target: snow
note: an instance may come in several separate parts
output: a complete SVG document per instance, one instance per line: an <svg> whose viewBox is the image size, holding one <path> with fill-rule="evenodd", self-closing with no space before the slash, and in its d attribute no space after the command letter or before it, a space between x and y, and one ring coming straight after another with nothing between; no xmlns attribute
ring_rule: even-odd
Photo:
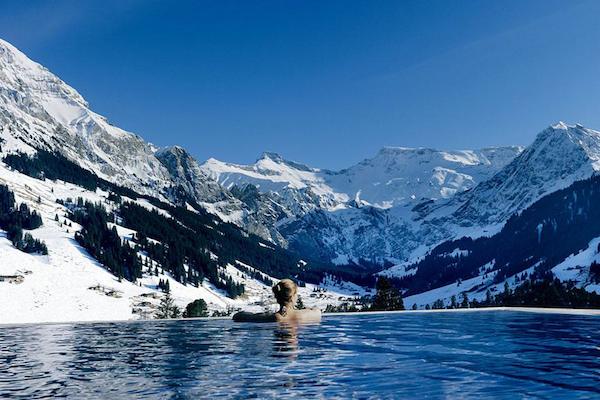
<svg viewBox="0 0 600 400"><path fill-rule="evenodd" d="M491 262L480 267L481 274L475 277L450 284L429 291L406 297L404 301L407 308L416 303L419 308L423 308L428 304L431 306L433 302L439 299L444 301L445 306L449 305L450 300L452 296L456 296L458 302L462 301L462 294L466 293L470 301L475 300L481 301L485 299L487 290L489 290L494 295L504 290L504 283L508 283L510 289L513 289L521 283L517 281L517 276L521 276L524 273L529 274L534 271L535 266L531 267L512 276L508 277L505 281L495 284L493 282L495 276L498 271L484 272L494 265Z"/></svg>
<svg viewBox="0 0 600 400"><path fill-rule="evenodd" d="M263 192L280 191L284 188L302 189L308 187L317 195L339 203L360 197L360 200L381 208L387 208L396 203L425 198L445 198L473 187L476 183L489 177L522 150L518 147L510 148L486 149L475 151L441 151L429 149L392 148L388 147L381 150L375 157L338 172L313 168L266 153L256 163L249 165L240 165L223 162L212 158L207 160L201 167L206 173L224 186L254 184ZM504 153L505 156L487 157L494 152Z"/></svg>
<svg viewBox="0 0 600 400"><path fill-rule="evenodd" d="M44 226L30 232L34 237L42 240L48 245L49 256L31 255L17 250L6 238L4 233L0 231L0 276L19 276L20 283L0 280L0 323L126 320L152 317L153 310L164 295L157 287L160 279L169 281L172 296L176 304L182 308L194 300L201 298L207 302L209 311L235 309L261 310L266 306L274 308L270 287L248 277L238 278L238 274L245 275L233 266L227 265L226 273L245 285L247 293L236 299L230 299L207 280L199 287L180 284L168 274L150 275L146 274L135 283L124 280L120 282L74 241L74 234L80 227L71 220L71 227L64 224L67 213L66 207L56 203L56 199L74 199L81 197L91 202L104 204L110 210L115 206L107 200L108 193L100 190L94 192L62 181L38 180L9 169L0 163L0 183L7 184L14 193L17 203L24 202L42 215ZM329 304L336 305L358 292L364 293L363 289L345 283L337 284L326 282L323 287L328 291L312 297L313 284L299 290L306 306L324 308ZM136 232L112 222L123 240L132 240ZM162 213L167 212L140 198L136 203ZM59 222L55 221L55 215L59 215Z"/></svg>
<svg viewBox="0 0 600 400"><path fill-rule="evenodd" d="M469 255L471 253L467 250L462 250L458 248L455 248L451 253L447 254L447 256L455 258L461 257L465 257Z"/></svg>
<svg viewBox="0 0 600 400"><path fill-rule="evenodd" d="M140 317L131 313L132 309L144 299L156 304L163 295L156 287L159 279L169 280L172 293L176 303L181 307L198 298L204 298L212 309L224 310L230 304L208 286L197 288L180 284L167 275L145 277L140 280L142 286L126 281L121 282L90 257L74 240L74 233L79 227L73 221L71 227L64 225L66 209L54 200L81 197L89 201L106 203L106 192L90 192L74 185L57 182L37 180L0 166L0 183L6 184L14 191L17 202L24 202L42 215L44 225L31 232L34 237L42 240L48 245L49 256L30 255L15 249L2 232L0 236L0 275L18 275L23 277L23 283L0 282L0 323L77 321L133 319ZM117 225L117 231L124 238L130 239L134 231ZM114 291L120 297L111 297L101 292ZM153 295L148 300L142 295ZM59 214L59 222L53 219Z"/></svg>
<svg viewBox="0 0 600 400"><path fill-rule="evenodd" d="M220 206L223 205L221 202L214 203L204 202L199 202L199 205L205 209L208 212L219 217L223 221L237 224L241 224L243 220L244 215L244 211L239 209L233 211L227 212L223 212Z"/></svg>
<svg viewBox="0 0 600 400"><path fill-rule="evenodd" d="M131 186L144 193L169 186L169 174L155 156L152 147L137 136L109 124L106 119L90 110L88 104L79 93L45 68L31 60L13 46L4 41L0 41L0 111L0 126L8 126L10 129L1 129L2 137L8 146L3 146L3 151L24 151L31 154L34 147L50 150L57 150L53 146L60 145L62 153L69 158L76 160L85 168L91 169L99 176L126 186Z"/></svg>
<svg viewBox="0 0 600 400"><path fill-rule="evenodd" d="M442 207L424 218L412 209L425 199L446 200L475 187L478 183L491 177L523 150L519 147L491 148L479 150L444 151L420 148L386 147L371 158L339 171L331 171L307 166L271 153L263 154L254 164L246 165L228 163L211 158L201 165L201 169L225 188L250 184L276 201L286 215L278 218L273 225L280 232L285 232L283 245L294 245L295 235L314 237L325 246L325 251L337 265L365 259L399 261L406 260L416 250L425 251L443 239L448 239L468 228L447 222L443 230L433 230L423 225L445 217L451 219L458 206ZM225 220L239 224L245 217L241 213L234 219L220 212L213 205L201 204ZM278 208L272 209L267 206L268 213L281 214ZM317 221L313 221L313 214L318 211L324 212L316 217ZM385 212L378 215L374 210Z"/></svg>
<svg viewBox="0 0 600 400"><path fill-rule="evenodd" d="M400 278L407 276L413 276L417 271L417 267L412 267L413 263L411 262L405 262L400 264L395 265L378 273L378 275Z"/></svg>
<svg viewBox="0 0 600 400"><path fill-rule="evenodd" d="M600 294L600 285L590 282L589 277L589 267L594 262L600 262L600 255L598 252L598 247L600 244L600 238L596 238L591 240L587 248L576 254L572 254L563 261L555 266L552 271L556 277L562 281L573 281L581 287L589 291L593 291Z"/></svg>
<svg viewBox="0 0 600 400"><path fill-rule="evenodd" d="M252 165L240 165L210 159L200 166L181 148L158 150L138 136L110 124L107 119L92 111L79 93L42 66L34 62L10 44L0 39L0 132L3 153L21 151L33 155L35 147L60 152L103 178L167 201L163 194L174 186L185 186L205 209L225 221L238 224L274 243L289 245L298 233L313 238L338 263L346 264L364 258L377 261L390 260L397 264L381 274L404 276L416 273L409 265L440 242L463 236L474 237L489 236L499 231L509 216L526 208L541 197L600 171L600 132L560 122L541 132L530 147L504 147L475 150L440 150L424 148L384 147L376 155L340 171L328 171L285 159L276 153L265 153ZM170 280L176 302L181 305L196 298L205 298L212 310L263 304L271 289L252 279L242 279L248 290L245 298L231 300L209 283L197 288L182 286L167 276L142 278L142 287L126 282L118 282L73 242L76 223L70 229L54 222L55 213L63 219L66 212L55 200L80 197L112 207L103 191L90 192L69 183L34 180L0 165L0 182L8 183L19 202L24 201L43 215L45 226L32 233L48 242L49 257L23 255L0 237L1 273L22 273L24 281L18 285L0 281L0 298L15 307L15 313L0 309L0 319L124 319L140 317L130 312L140 304L155 301L162 295L155 288L159 278ZM557 265L553 272L562 279L574 280L590 291L600 289L586 280L590 262L596 259L596 241L589 248ZM363 289L328 282L326 293L302 289L307 301L318 306L349 298ZM490 274L477 277L422 294L412 300L422 303L437 296L445 298L489 283ZM247 207L226 190L233 185L254 184L267 198L255 209ZM170 152L181 157L170 170L160 157ZM169 216L167 212L142 199L126 199ZM131 239L133 232L117 225L120 236ZM240 271L230 264L226 272L235 278ZM455 249L448 256L465 256L464 250ZM539 240L545 226L535 228ZM120 297L107 296L113 289ZM22 265L32 266L26 275Z"/></svg>

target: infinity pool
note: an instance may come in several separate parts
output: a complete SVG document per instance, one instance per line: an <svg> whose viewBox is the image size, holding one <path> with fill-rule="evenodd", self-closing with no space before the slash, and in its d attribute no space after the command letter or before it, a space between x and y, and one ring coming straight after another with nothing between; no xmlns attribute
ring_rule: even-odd
<svg viewBox="0 0 600 400"><path fill-rule="evenodd" d="M235 324L228 320L112 323L17 326L0 328L0 398L28 398L66 396L74 398L213 398L217 396L233 398L491 398L586 398L600 396L600 321L599 317L490 311L471 313L440 313L327 316L321 324L297 328L283 327L272 324Z"/></svg>

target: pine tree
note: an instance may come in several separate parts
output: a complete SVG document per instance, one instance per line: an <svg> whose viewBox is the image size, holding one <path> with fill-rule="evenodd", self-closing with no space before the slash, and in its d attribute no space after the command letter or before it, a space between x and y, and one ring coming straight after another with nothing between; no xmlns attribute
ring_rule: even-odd
<svg viewBox="0 0 600 400"><path fill-rule="evenodd" d="M189 303L186 307L186 309L183 314L183 318L187 318L208 317L208 308L206 302L202 299L198 299L193 302Z"/></svg>
<svg viewBox="0 0 600 400"><path fill-rule="evenodd" d="M435 300L432 306L433 309L443 309L444 307L444 301L440 299L436 299L438 300Z"/></svg>
<svg viewBox="0 0 600 400"><path fill-rule="evenodd" d="M451 301L450 308L452 309L456 309L457 307L457 300L456 295L452 295L451 297Z"/></svg>
<svg viewBox="0 0 600 400"><path fill-rule="evenodd" d="M486 292L486 297L485 304L489 306L493 304L493 300L492 295L490 290L488 289Z"/></svg>
<svg viewBox="0 0 600 400"><path fill-rule="evenodd" d="M461 308L469 308L469 301L468 296L466 292L464 292L463 291L462 296Z"/></svg>
<svg viewBox="0 0 600 400"><path fill-rule="evenodd" d="M304 303L303 302L301 296L298 296L297 301L295 307L295 308L299 310L304 309L305 309Z"/></svg>
<svg viewBox="0 0 600 400"><path fill-rule="evenodd" d="M181 314L179 307L175 305L170 293L166 292L165 296L161 300L157 309L155 316L158 319L163 319L178 318Z"/></svg>
<svg viewBox="0 0 600 400"><path fill-rule="evenodd" d="M373 302L371 306L371 310L380 310L384 311L399 310L404 310L404 306L402 297L398 289L394 287L386 277L380 276L376 284L376 289L377 291Z"/></svg>

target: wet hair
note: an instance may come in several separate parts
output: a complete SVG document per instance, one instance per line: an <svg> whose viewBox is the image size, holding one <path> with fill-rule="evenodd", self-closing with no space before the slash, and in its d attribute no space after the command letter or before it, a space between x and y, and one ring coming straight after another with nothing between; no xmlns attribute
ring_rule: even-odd
<svg viewBox="0 0 600 400"><path fill-rule="evenodd" d="M294 298L297 293L297 286L292 280L288 279L283 279L273 286L272 290L277 301L280 305L284 305L288 304L293 301Z"/></svg>

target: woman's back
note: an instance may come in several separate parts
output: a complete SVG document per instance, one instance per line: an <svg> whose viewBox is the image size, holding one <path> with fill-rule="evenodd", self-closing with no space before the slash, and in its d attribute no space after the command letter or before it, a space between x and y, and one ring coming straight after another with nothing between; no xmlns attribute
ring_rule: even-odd
<svg viewBox="0 0 600 400"><path fill-rule="evenodd" d="M297 286L291 279L283 279L273 287L273 292L280 307L279 311L275 313L260 313L238 312L233 316L233 320L237 322L287 322L294 323L317 322L321 320L321 311L317 309L305 309L299 310L295 309L295 305L297 298Z"/></svg>
<svg viewBox="0 0 600 400"><path fill-rule="evenodd" d="M285 315L281 315L278 313L275 314L277 322L303 323L314 322L319 322L321 319L321 311L318 309L304 309L300 310L294 310L289 312Z"/></svg>

